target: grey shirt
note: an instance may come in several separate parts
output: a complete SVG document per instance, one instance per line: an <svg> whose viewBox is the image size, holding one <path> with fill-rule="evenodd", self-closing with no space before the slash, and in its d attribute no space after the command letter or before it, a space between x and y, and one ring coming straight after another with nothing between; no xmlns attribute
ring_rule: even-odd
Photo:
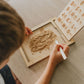
<svg viewBox="0 0 84 84"><path fill-rule="evenodd" d="M0 84L5 84L4 80L1 74L0 75Z"/></svg>

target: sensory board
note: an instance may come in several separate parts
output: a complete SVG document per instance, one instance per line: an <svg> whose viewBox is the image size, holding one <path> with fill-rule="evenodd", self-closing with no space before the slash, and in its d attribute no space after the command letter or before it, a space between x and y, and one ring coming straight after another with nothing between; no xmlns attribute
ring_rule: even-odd
<svg viewBox="0 0 84 84"><path fill-rule="evenodd" d="M72 0L68 3L68 5L65 7L65 9L60 13L60 15L56 18L51 19L37 26L35 26L34 28L32 28L33 34L28 37L24 42L21 48L20 48L20 50L25 61L25 63L26 63L27 67L29 67L32 66L34 64L42 60L49 56L54 44L55 44L55 40L58 40L59 43L64 43L68 45L70 45L73 44L75 41L72 39L77 34L78 31L81 30L83 27L84 26L84 21L83 20L84 20L84 10L83 9L84 9L84 0ZM50 32L50 31L53 32L53 34L55 34L56 35L56 37L53 42L50 41L50 39L48 39L51 36L52 37L52 34L50 35L47 32L46 35L44 35L44 38L41 38L43 36L43 34L42 34L43 32L42 31L49 31ZM44 48L45 46L44 44L46 44L48 46L48 44L50 45L48 48ZM44 48L43 50L40 51L37 51L38 49L41 49ZM35 43L34 42L32 43L32 41L31 40L34 40L35 41ZM33 46L31 50L30 45L31 44L31 46ZM42 41L44 42L44 44L42 44ZM48 42L49 41L50 43L52 43L51 45ZM39 35L39 38L37 38L38 37L37 35ZM36 52L32 52L32 51L36 51ZM40 47L37 46L37 45L39 45ZM38 41L40 39L41 41ZM46 41L47 43L45 43L45 41ZM36 46L35 46L35 43L36 43ZM35 36L37 37L35 38ZM37 40L35 40L37 38ZM36 50L35 48L37 48ZM34 43L34 46L33 46ZM48 36L46 37L46 36ZM34 37L34 39L33 38ZM47 41L47 40L49 40ZM38 43L40 43L38 44ZM47 38L47 39L46 39ZM41 40L42 39L42 40ZM46 40L45 40L46 39ZM32 43L32 44L31 43ZM38 48L37 47L38 47Z"/></svg>
<svg viewBox="0 0 84 84"><path fill-rule="evenodd" d="M32 52L30 46L29 46L31 42L31 39L37 35L41 33L43 32L41 31L52 31L56 36L55 40L59 40L57 41L60 43L64 43L68 45L70 45L74 43L74 40L73 39L69 41L68 40L60 30L55 23L55 19L57 18L53 18L53 19L47 21L33 28L32 27L33 34L31 35L27 38L26 39L23 44L21 48L20 49L22 55L24 59L27 66L28 67L29 67L42 60L46 58L50 55L50 53L52 50L53 46L55 43L55 41L54 41L50 47L48 49L46 48L40 51L34 52ZM44 40L43 38L41 41ZM41 45L40 43L42 42L38 43ZM50 39L45 39L48 40ZM44 45L43 43L42 45ZM37 40L38 42L38 39Z"/></svg>

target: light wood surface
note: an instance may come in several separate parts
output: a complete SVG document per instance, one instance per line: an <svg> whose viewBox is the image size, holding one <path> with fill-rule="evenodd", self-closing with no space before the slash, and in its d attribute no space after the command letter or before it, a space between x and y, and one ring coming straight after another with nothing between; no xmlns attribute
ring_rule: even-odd
<svg viewBox="0 0 84 84"><path fill-rule="evenodd" d="M69 1L70 0L5 0L7 1L13 6L22 17L23 18L26 25L27 26L31 28L37 25L46 21L51 18L58 16L60 13L64 8ZM76 43L70 47L70 51L69 58L58 66L55 71L54 73L50 84L84 84L84 36L83 38L84 34L84 28L75 36L74 40L75 38ZM21 81L24 84L33 84L37 81L44 70L48 61L48 59L45 60L35 65L30 68L27 68L23 59L19 50L17 50L15 54L11 57L9 64L9 65L11 68L15 73Z"/></svg>
<svg viewBox="0 0 84 84"><path fill-rule="evenodd" d="M65 8L60 14L57 18L56 21L57 24L62 31L64 35L65 35L68 40L69 40L75 36L84 26L84 18L83 13L84 15L84 10L83 5L84 7L83 3L82 5L80 4L84 2L82 1L84 0L71 0L67 5Z"/></svg>
<svg viewBox="0 0 84 84"><path fill-rule="evenodd" d="M40 51L35 52L31 52L31 48L29 47L30 41L32 38L32 37L36 37L34 36L40 33L42 33L42 31L52 31L56 36L55 40L53 41L57 40L60 44L61 43L69 45L73 44L75 41L73 39L69 41L68 40L64 35L62 32L59 31L61 31L57 25L55 24L56 22L55 23L56 18L53 19L49 20L43 23L32 28L33 34L27 38L26 39L20 49L22 56L27 66L28 67L29 67L37 63L38 62L39 62L44 59L48 57L49 56L51 51L52 51L52 48L55 43L54 41L51 46L51 47L48 48L50 49L46 49L46 48L42 50L39 52Z"/></svg>

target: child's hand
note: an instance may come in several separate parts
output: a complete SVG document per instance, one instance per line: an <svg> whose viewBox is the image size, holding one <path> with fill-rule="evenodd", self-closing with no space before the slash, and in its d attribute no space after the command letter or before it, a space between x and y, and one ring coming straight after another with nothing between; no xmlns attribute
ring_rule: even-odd
<svg viewBox="0 0 84 84"><path fill-rule="evenodd" d="M28 36L34 32L30 31L32 30L27 27L25 27L26 35L27 36Z"/></svg>
<svg viewBox="0 0 84 84"><path fill-rule="evenodd" d="M59 45L61 44L56 44L58 45L54 45L54 47L50 55L50 61L52 61L52 63L56 65L57 64L58 64L63 61L63 58L59 50L60 46L61 47L66 55L67 57L69 52L69 47L67 45L63 44Z"/></svg>

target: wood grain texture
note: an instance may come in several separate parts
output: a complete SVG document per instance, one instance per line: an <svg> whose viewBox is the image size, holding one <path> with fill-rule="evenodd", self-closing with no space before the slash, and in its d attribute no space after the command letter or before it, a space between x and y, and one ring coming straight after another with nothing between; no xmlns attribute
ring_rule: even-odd
<svg viewBox="0 0 84 84"><path fill-rule="evenodd" d="M65 8L57 18L55 22L56 22L56 23L59 27L68 40L69 40L75 36L84 26L84 15L83 17L84 11L81 5L79 5L83 2L81 0L77 1L79 0L71 0L67 5Z"/></svg>
<svg viewBox="0 0 84 84"><path fill-rule="evenodd" d="M55 23L56 18L54 18L52 19L47 21L39 25L32 28L33 33L30 37L25 40L21 48L20 49L22 56L27 66L28 67L29 67L44 59L48 57L49 56L53 46L55 43L55 42L52 43L52 47L50 48L49 46L49 49L46 49L46 48L39 52L39 51L33 53L32 51L31 53L31 50L29 46L31 38L34 37L36 37L34 36L42 32L42 30L45 31L51 31L56 35L55 40L56 40L60 43L61 43L65 44L70 45L74 43L74 40L73 39L69 41L67 39L64 35L62 31L60 32L59 26L58 28L57 25Z"/></svg>
<svg viewBox="0 0 84 84"><path fill-rule="evenodd" d="M46 21L50 18L52 18L58 16L60 13L64 8L69 1L70 0L8 0L9 3L14 7L24 20L24 21L26 25L27 26L31 28L35 26L36 25L37 25ZM54 73L50 84L84 84L84 36L83 38L84 34L84 29L83 29L75 36L74 40L75 38L76 43L72 46L70 47L70 51L69 58L58 66L55 71ZM9 64L9 65L11 68L15 73L21 81L24 84L34 84L38 79L44 70L48 61L48 59L45 60L35 65L30 68L27 68L21 55L19 49L11 58Z"/></svg>

